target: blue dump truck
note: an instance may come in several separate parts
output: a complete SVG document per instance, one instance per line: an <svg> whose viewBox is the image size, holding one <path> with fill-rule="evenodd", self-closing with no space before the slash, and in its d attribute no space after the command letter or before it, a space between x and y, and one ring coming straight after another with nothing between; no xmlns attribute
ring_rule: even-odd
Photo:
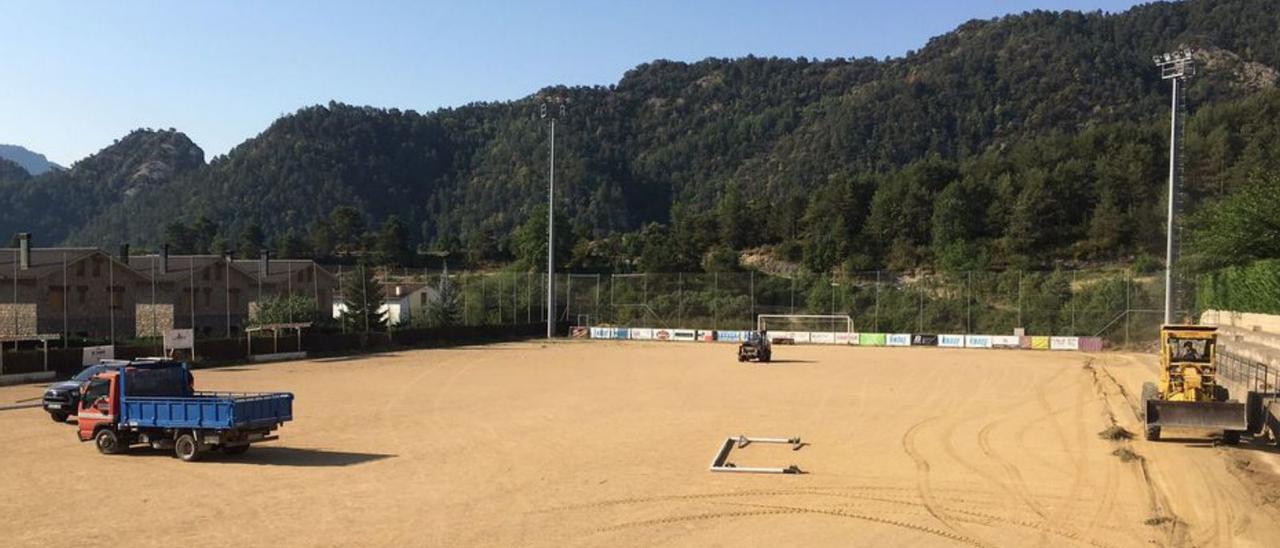
<svg viewBox="0 0 1280 548"><path fill-rule="evenodd" d="M198 460L203 453L215 450L231 455L243 454L252 444L277 439L271 432L292 418L293 395L289 393L227 393L194 391L192 375L185 363L166 359L143 359L109 362L110 366L82 384L78 412L78 438L83 442L92 440L102 454L121 454L134 445L147 445L159 449L172 448L177 457L188 462Z"/></svg>

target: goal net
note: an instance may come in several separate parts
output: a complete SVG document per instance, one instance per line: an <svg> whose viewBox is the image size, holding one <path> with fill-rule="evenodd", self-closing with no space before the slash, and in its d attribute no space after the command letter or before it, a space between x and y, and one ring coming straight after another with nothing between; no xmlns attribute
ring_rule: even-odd
<svg viewBox="0 0 1280 548"><path fill-rule="evenodd" d="M758 316L757 329L766 330L772 333L854 333L854 324L852 318L847 315L805 315L783 314L773 315L763 314Z"/></svg>

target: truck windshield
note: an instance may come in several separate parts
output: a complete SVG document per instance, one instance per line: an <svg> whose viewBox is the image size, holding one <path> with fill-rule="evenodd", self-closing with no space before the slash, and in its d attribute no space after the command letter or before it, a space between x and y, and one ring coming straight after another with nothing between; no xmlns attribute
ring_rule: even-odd
<svg viewBox="0 0 1280 548"><path fill-rule="evenodd" d="M1205 363L1209 363L1212 347L1212 342L1207 339L1185 339L1174 337L1168 339L1169 350L1173 361Z"/></svg>
<svg viewBox="0 0 1280 548"><path fill-rule="evenodd" d="M82 400L85 404L91 404L96 400L100 398L104 398L108 396L110 383L106 380L100 379L95 379L89 382Z"/></svg>

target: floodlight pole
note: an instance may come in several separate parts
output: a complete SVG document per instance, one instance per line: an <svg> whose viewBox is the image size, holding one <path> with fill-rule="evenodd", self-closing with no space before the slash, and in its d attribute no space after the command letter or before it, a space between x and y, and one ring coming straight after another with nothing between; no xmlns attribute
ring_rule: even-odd
<svg viewBox="0 0 1280 548"><path fill-rule="evenodd" d="M1173 274L1175 252L1174 227L1176 208L1176 191L1180 176L1180 144L1181 136L1179 115L1180 95L1183 91L1179 84L1194 74L1193 52L1187 49L1155 56L1152 61L1161 69L1162 79L1171 80L1172 86L1168 192L1164 314L1163 323L1167 325L1173 323Z"/></svg>
<svg viewBox="0 0 1280 548"><path fill-rule="evenodd" d="M565 114L565 104L556 99L559 107L558 112L553 112L549 117L546 101L540 104L540 118L550 118L549 163L548 208L547 274L547 300L546 335L549 340L554 337L555 302L554 297L554 184L555 162L555 128L558 117Z"/></svg>
<svg viewBox="0 0 1280 548"><path fill-rule="evenodd" d="M552 117L550 121L549 172L548 210L547 271L548 275L547 294L547 318L546 322L547 338L551 339L554 335L554 317L555 313L554 288L554 195L555 131L556 118Z"/></svg>

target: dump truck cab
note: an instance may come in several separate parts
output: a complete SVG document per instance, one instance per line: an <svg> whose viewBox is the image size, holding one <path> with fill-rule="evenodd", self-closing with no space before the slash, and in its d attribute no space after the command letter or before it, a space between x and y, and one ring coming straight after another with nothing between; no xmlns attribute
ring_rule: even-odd
<svg viewBox="0 0 1280 548"><path fill-rule="evenodd" d="M1231 399L1227 388L1218 383L1216 327L1193 325L1163 325L1160 334L1160 374L1158 382L1144 382L1142 394L1145 411L1145 437L1149 440L1159 440L1163 428L1169 427L1206 430L1222 430L1225 443L1236 443L1241 432L1248 428L1245 404Z"/></svg>

